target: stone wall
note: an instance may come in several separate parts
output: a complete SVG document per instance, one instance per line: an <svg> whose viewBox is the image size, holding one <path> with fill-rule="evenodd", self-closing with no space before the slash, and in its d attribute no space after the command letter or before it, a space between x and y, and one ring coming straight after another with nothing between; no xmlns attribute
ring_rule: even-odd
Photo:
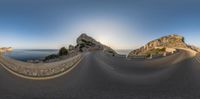
<svg viewBox="0 0 200 99"><path fill-rule="evenodd" d="M7 58L0 56L0 62L9 69L16 73L27 76L34 77L46 77L55 75L63 72L69 69L74 66L77 62L79 62L82 56L82 54L80 54L78 55L68 59L56 62L48 63L40 63L38 64L28 63L16 60L9 58Z"/></svg>

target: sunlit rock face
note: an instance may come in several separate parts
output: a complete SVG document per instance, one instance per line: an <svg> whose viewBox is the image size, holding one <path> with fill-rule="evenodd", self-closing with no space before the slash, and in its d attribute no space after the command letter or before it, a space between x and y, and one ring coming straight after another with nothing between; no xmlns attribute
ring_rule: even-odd
<svg viewBox="0 0 200 99"><path fill-rule="evenodd" d="M13 48L11 47L2 47L1 49L0 47L0 52L8 52L13 50Z"/></svg>
<svg viewBox="0 0 200 99"><path fill-rule="evenodd" d="M193 47L189 45L186 44L184 40L184 37L183 36L172 34L174 35L171 35L165 36L155 40L151 41L144 46L141 47L141 48L134 50L129 53L128 57L137 56L149 54L151 54L151 52L163 54L169 51L169 47L170 48L174 48L174 49L178 48L182 48L191 49L195 51L198 51L199 49L193 46ZM163 50L159 50L156 48L163 48ZM170 49L171 50L173 49Z"/></svg>

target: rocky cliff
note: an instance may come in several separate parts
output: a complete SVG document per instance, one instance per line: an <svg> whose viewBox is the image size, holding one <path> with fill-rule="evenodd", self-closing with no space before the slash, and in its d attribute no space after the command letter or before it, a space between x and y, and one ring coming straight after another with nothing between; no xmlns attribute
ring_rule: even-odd
<svg viewBox="0 0 200 99"><path fill-rule="evenodd" d="M13 48L11 47L2 47L1 49L0 47L0 52L8 52L13 50Z"/></svg>
<svg viewBox="0 0 200 99"><path fill-rule="evenodd" d="M117 54L113 49L103 44L102 44L91 37L84 33L82 34L78 37L76 41L77 43L76 47L75 45L75 50L82 52L88 51L101 50L109 52L115 54Z"/></svg>
<svg viewBox="0 0 200 99"><path fill-rule="evenodd" d="M77 39L76 41L77 45L74 47L77 49L81 52L89 51L96 50L103 50L103 48L102 44L91 37L85 34L81 34Z"/></svg>
<svg viewBox="0 0 200 99"><path fill-rule="evenodd" d="M77 55L78 53L92 51L103 50L101 51L107 52L113 55L113 56L118 54L116 52L116 51L109 47L103 44L102 44L91 37L84 33L82 34L76 39L76 43L77 43L75 46L71 45L70 44L68 49L67 49L64 47L63 47L59 50L59 54L50 55L45 58L44 61L48 61L57 60L60 58L65 57L71 57ZM60 52L67 52L63 55L60 55Z"/></svg>
<svg viewBox="0 0 200 99"><path fill-rule="evenodd" d="M184 38L183 36L172 34L174 35L171 35L165 36L155 40L151 41L144 46L141 47L141 48L134 50L129 53L128 57L137 56L145 55L150 54L152 53L150 52L153 52L160 53L159 51L163 51L161 53L164 53L165 51L166 48L175 48L173 49L180 48L186 48L191 49L195 51L199 51L200 50L196 47L188 45L185 43ZM157 50L158 48L160 49L165 48L165 49L161 50ZM156 52L155 50L156 48Z"/></svg>

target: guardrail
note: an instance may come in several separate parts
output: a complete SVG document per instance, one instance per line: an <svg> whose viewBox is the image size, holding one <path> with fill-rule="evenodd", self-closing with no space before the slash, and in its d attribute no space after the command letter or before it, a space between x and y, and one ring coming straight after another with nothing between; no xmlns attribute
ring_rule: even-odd
<svg viewBox="0 0 200 99"><path fill-rule="evenodd" d="M33 77L45 77L54 76L64 72L71 68L81 60L82 56L82 54L80 54L68 59L55 62L49 63L40 63L36 64L24 62L16 60L11 58L7 58L0 56L0 62L4 67L5 68L10 71L16 73L14 74L18 74L22 76Z"/></svg>
<svg viewBox="0 0 200 99"><path fill-rule="evenodd" d="M200 53L198 53L195 58L198 63L200 63Z"/></svg>

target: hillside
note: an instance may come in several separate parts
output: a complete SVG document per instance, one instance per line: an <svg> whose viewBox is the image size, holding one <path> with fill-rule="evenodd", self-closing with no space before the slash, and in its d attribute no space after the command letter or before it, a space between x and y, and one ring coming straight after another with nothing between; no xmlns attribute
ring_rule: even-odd
<svg viewBox="0 0 200 99"><path fill-rule="evenodd" d="M0 52L8 52L13 50L13 48L11 47L2 47L1 49L0 47Z"/></svg>
<svg viewBox="0 0 200 99"><path fill-rule="evenodd" d="M97 41L93 38L84 33L82 34L78 37L76 41L77 43L76 47L75 45L75 50L78 51L82 52L89 51L102 50L114 53L115 54L117 53L111 48Z"/></svg>
<svg viewBox="0 0 200 99"><path fill-rule="evenodd" d="M159 54L163 54L165 56L166 53L171 53L175 52L177 48L182 48L191 49L197 52L199 52L200 51L197 47L186 44L183 36L173 34L171 35L165 36L152 41L151 41L144 46L141 47L141 48L131 51L128 55L128 57L141 56L146 56Z"/></svg>
<svg viewBox="0 0 200 99"><path fill-rule="evenodd" d="M113 56L117 54L117 52L111 48L97 41L93 38L84 33L82 34L76 39L76 43L77 43L75 46L71 45L70 44L68 48L62 47L59 51L58 55L50 55L46 57L44 61L48 61L53 59L57 59L56 60L62 57L70 57L75 55L79 53L92 51L96 51L101 50L108 53L112 54Z"/></svg>

